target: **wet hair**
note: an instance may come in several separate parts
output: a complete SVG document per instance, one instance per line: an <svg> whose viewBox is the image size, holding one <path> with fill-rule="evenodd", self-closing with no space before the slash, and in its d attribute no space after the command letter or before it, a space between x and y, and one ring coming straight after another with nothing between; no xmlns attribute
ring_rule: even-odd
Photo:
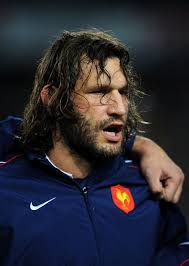
<svg viewBox="0 0 189 266"><path fill-rule="evenodd" d="M129 111L127 121L127 132L134 128L136 129L142 120L136 106L135 98L140 92L137 77L130 62L128 50L124 44L110 34L106 32L95 30L85 30L87 31L70 32L64 31L58 39L47 49L38 66L36 71L34 85L29 102L26 106L24 112L24 118L21 127L21 141L26 148L41 154L50 150L53 146L53 139L52 134L57 130L60 119L74 119L74 111L73 104L70 98L74 91L75 85L81 74L82 70L81 65L84 60L93 63L98 61L98 67L100 71L99 75L104 72L111 81L111 79L105 68L107 58L117 57L120 61L120 65L126 77L128 84L127 96L129 101ZM48 91L49 101L47 105L42 102L40 94L45 85L48 85Z"/></svg>

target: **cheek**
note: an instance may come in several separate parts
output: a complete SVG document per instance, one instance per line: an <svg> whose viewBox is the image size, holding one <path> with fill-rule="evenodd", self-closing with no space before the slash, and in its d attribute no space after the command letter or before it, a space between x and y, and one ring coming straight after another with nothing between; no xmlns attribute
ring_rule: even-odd
<svg viewBox="0 0 189 266"><path fill-rule="evenodd" d="M86 113L88 111L90 106L88 101L84 96L80 95L76 95L72 97L71 100L72 100L75 111L77 111L81 113Z"/></svg>
<svg viewBox="0 0 189 266"><path fill-rule="evenodd" d="M103 106L91 106L86 114L87 119L90 121L91 125L93 125L93 126L98 128L99 124L106 118L105 111Z"/></svg>

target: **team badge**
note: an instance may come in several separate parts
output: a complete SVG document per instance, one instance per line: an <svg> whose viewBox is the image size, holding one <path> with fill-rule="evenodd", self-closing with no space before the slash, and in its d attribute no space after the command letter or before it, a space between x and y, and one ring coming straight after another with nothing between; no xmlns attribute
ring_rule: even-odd
<svg viewBox="0 0 189 266"><path fill-rule="evenodd" d="M120 185L116 185L111 187L111 192L113 201L116 206L123 211L128 214L131 211L135 208L135 204L131 193L129 189L124 187Z"/></svg>

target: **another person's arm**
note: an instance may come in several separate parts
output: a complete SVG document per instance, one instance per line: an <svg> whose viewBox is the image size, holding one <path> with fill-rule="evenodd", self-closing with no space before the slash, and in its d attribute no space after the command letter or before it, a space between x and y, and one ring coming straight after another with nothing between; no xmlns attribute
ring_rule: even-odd
<svg viewBox="0 0 189 266"><path fill-rule="evenodd" d="M180 167L177 166L165 152L163 149L150 139L139 136L136 136L132 149L133 152L137 154L140 159L140 164L142 171L148 182L151 190L154 194L159 194L159 197L171 202L175 203L179 200L182 190L184 179L184 175Z"/></svg>

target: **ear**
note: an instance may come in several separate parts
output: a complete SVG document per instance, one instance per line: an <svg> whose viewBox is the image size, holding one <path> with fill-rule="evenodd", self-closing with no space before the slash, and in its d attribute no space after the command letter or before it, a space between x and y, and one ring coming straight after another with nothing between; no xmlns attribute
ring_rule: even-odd
<svg viewBox="0 0 189 266"><path fill-rule="evenodd" d="M49 89L50 85L45 85L42 89L40 93L40 96L43 103L45 107L46 106L47 106L49 102Z"/></svg>

